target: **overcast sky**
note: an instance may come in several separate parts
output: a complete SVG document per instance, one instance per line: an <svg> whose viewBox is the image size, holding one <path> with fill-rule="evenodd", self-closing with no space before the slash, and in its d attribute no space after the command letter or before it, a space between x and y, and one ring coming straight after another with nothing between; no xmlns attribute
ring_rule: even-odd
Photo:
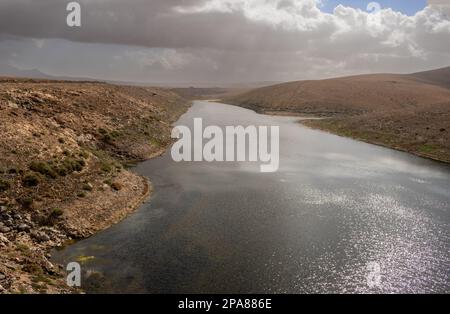
<svg viewBox="0 0 450 314"><path fill-rule="evenodd" d="M382 11L367 10L370 1L342 0L96 0L80 0L82 26L78 28L67 27L66 0L0 0L0 65L10 65L23 69L36 69L52 75L86 77L113 80L149 82L211 82L216 84L238 82L302 80L363 73L384 72L407 73L450 65L450 11L448 7L436 5L428 6L423 0L388 0L378 1ZM435 3L449 3L449 0L429 0Z"/></svg>

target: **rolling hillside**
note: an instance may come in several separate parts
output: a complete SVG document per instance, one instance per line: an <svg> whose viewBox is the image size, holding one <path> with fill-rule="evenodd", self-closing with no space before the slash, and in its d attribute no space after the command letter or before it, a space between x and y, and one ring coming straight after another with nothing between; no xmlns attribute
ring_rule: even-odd
<svg viewBox="0 0 450 314"><path fill-rule="evenodd" d="M281 111L319 116L341 116L356 115L371 112L415 108L419 106L446 102L450 100L450 89L446 88L450 85L450 68L408 75L386 74L364 75L313 81L305 81L291 82L257 89L235 96L223 99L228 103L243 106L261 112L272 112Z"/></svg>
<svg viewBox="0 0 450 314"><path fill-rule="evenodd" d="M303 81L286 83L257 89L225 99L224 102L242 106L263 113L311 115L327 118L318 120L310 120L303 123L309 126L372 143L405 151L421 156L450 163L450 67L407 75L387 74L364 75L315 81Z"/></svg>

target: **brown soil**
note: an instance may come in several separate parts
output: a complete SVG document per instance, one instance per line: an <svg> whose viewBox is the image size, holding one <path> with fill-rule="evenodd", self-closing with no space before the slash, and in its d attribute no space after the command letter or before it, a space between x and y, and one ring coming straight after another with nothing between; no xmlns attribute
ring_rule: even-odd
<svg viewBox="0 0 450 314"><path fill-rule="evenodd" d="M89 82L38 81L34 80L2 78L0 85L0 293L74 292L65 285L62 268L49 262L49 250L70 240L84 238L121 220L147 198L152 188L146 180L127 170L127 164L160 154L171 142L170 136L171 124L187 109L188 103L173 92L164 89L120 86Z"/></svg>

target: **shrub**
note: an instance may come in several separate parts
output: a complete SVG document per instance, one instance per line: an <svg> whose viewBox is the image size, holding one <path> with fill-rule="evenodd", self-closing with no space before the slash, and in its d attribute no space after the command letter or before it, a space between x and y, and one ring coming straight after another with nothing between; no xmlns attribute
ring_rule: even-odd
<svg viewBox="0 0 450 314"><path fill-rule="evenodd" d="M63 210L59 209L60 208L56 208L52 210L50 214L50 216L57 217L59 217L63 215Z"/></svg>
<svg viewBox="0 0 450 314"><path fill-rule="evenodd" d="M29 174L25 175L22 181L23 181L23 184L27 187L32 187L37 186L40 182L39 178L36 175L32 174Z"/></svg>
<svg viewBox="0 0 450 314"><path fill-rule="evenodd" d="M68 170L63 166L61 166L57 168L57 171L59 175L63 177L69 174Z"/></svg>
<svg viewBox="0 0 450 314"><path fill-rule="evenodd" d="M15 168L13 167L9 169L8 172L10 174L17 174L18 172L19 171Z"/></svg>
<svg viewBox="0 0 450 314"><path fill-rule="evenodd" d="M67 174L71 173L75 171L82 171L85 165L86 164L84 160L80 159L81 160L77 160L70 158L66 158L63 162L62 167L66 169Z"/></svg>
<svg viewBox="0 0 450 314"><path fill-rule="evenodd" d="M62 144L66 142L65 141L64 138L58 138L58 142Z"/></svg>
<svg viewBox="0 0 450 314"><path fill-rule="evenodd" d="M59 175L57 173L48 163L42 162L32 162L29 167L31 171L37 172L46 176L54 179L55 178Z"/></svg>
<svg viewBox="0 0 450 314"><path fill-rule="evenodd" d="M79 151L79 156L84 159L86 159L90 156L89 155L86 151L81 151L80 153Z"/></svg>
<svg viewBox="0 0 450 314"><path fill-rule="evenodd" d="M3 192L9 189L10 187L10 183L7 181L3 179L0 179L0 192Z"/></svg>
<svg viewBox="0 0 450 314"><path fill-rule="evenodd" d="M112 144L114 141L113 137L109 134L104 134L102 138L102 141L108 144Z"/></svg>
<svg viewBox="0 0 450 314"><path fill-rule="evenodd" d="M30 197L25 197L21 199L20 198L19 202L23 207L23 208L27 209L31 208L31 207L33 204L33 199Z"/></svg>
<svg viewBox="0 0 450 314"><path fill-rule="evenodd" d="M45 221L45 224L50 226L55 224L59 218L63 215L63 211L61 209L57 208L53 209L52 209L48 215Z"/></svg>
<svg viewBox="0 0 450 314"><path fill-rule="evenodd" d="M104 135L108 133L108 131L102 128L99 128L98 131L100 134Z"/></svg>
<svg viewBox="0 0 450 314"><path fill-rule="evenodd" d="M116 138L120 136L120 132L116 131L116 130L113 131L109 134L114 138Z"/></svg>
<svg viewBox="0 0 450 314"><path fill-rule="evenodd" d="M78 194L77 192L77 197L82 198L86 197L86 193L84 192L79 192Z"/></svg>
<svg viewBox="0 0 450 314"><path fill-rule="evenodd" d="M110 163L105 161L102 161L100 165L100 168L103 172L108 173L112 171L112 168Z"/></svg>

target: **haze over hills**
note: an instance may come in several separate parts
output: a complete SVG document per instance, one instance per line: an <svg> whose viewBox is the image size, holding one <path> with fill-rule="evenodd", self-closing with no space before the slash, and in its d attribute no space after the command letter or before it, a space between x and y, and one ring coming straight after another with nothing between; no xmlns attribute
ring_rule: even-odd
<svg viewBox="0 0 450 314"><path fill-rule="evenodd" d="M11 77L17 77L32 78L49 79L52 77L38 70L23 70L7 64L0 64L0 76Z"/></svg>
<svg viewBox="0 0 450 314"><path fill-rule="evenodd" d="M203 96L208 95L217 94L216 92L220 89L220 95L228 94L229 90L241 92L256 88L273 85L281 82L278 81L265 81L243 82L232 82L217 84L216 82L200 81L183 81L175 82L153 81L126 81L110 79L102 79L93 77L81 76L61 76L48 74L35 69L20 69L9 64L0 63L0 77L22 78L31 79L38 79L62 81L103 82L118 85L163 87L178 89L179 93L189 97L199 95Z"/></svg>
<svg viewBox="0 0 450 314"><path fill-rule="evenodd" d="M450 101L450 67L431 71L416 73L408 75L394 74L372 74L322 80L290 82L256 89L225 99L226 102L253 109L260 112L275 111L284 111L322 116L352 115L381 110L405 109L423 105L428 105Z"/></svg>

